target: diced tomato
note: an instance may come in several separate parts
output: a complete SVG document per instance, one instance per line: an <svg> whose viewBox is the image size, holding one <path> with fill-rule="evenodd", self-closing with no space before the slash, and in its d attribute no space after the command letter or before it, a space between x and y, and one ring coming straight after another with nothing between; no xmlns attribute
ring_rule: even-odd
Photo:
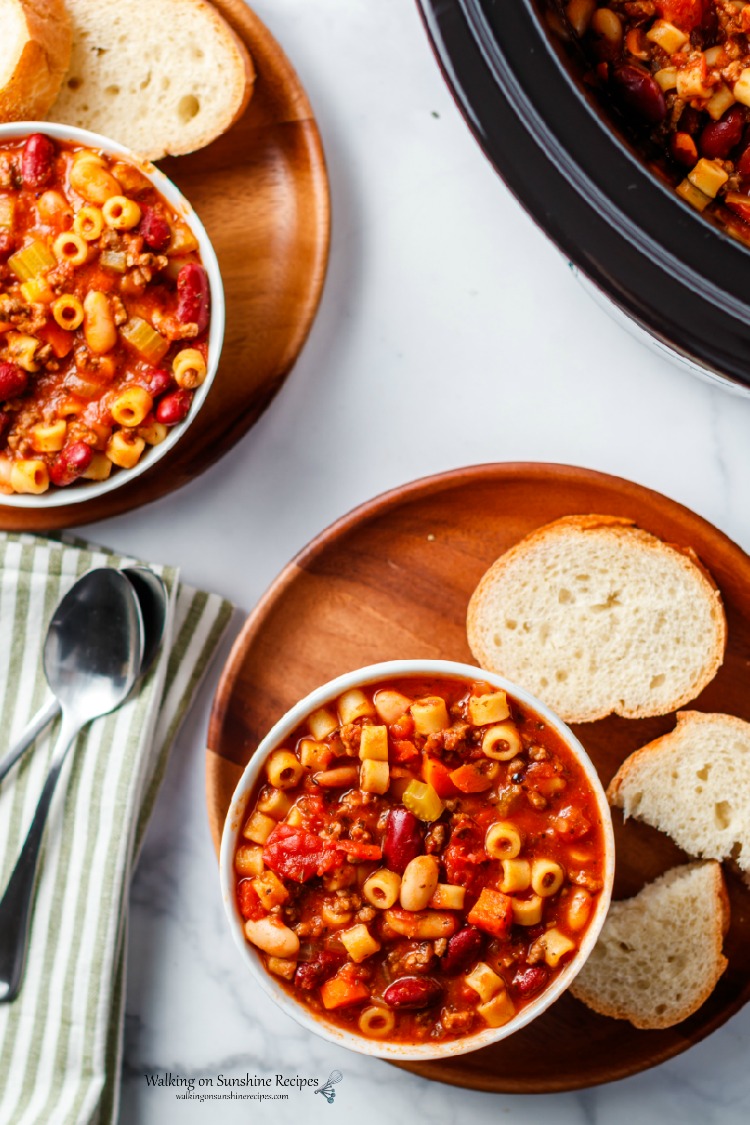
<svg viewBox="0 0 750 1125"><path fill-rule="evenodd" d="M375 861L382 859L382 849L377 845L362 843L357 841L345 840L336 840L335 847L346 854L360 860Z"/></svg>
<svg viewBox="0 0 750 1125"><path fill-rule="evenodd" d="M478 899L467 916L468 923L500 939L504 939L508 936L512 922L512 902L511 897L485 886L482 890Z"/></svg>
<svg viewBox="0 0 750 1125"><path fill-rule="evenodd" d="M655 6L659 16L688 34L702 25L706 15L706 0L655 0Z"/></svg>
<svg viewBox="0 0 750 1125"><path fill-rule="evenodd" d="M550 762L532 762L526 771L524 777L524 784L529 788L545 796L549 796L563 791L566 786L565 780Z"/></svg>
<svg viewBox="0 0 750 1125"><path fill-rule="evenodd" d="M443 857L448 882L465 888L470 895L478 895L485 881L489 862L482 846L478 846L462 841L450 842Z"/></svg>
<svg viewBox="0 0 750 1125"><path fill-rule="evenodd" d="M557 835L567 842L573 842L586 836L591 830L591 824L587 817L582 813L580 809L569 806L561 810L554 819L554 829Z"/></svg>
<svg viewBox="0 0 750 1125"><path fill-rule="evenodd" d="M75 340L74 333L62 328L55 321L51 320L39 329L37 334L39 338L50 345L57 359L66 357L73 348Z"/></svg>
<svg viewBox="0 0 750 1125"><path fill-rule="evenodd" d="M423 761L422 773L424 781L431 785L442 799L458 796L460 791L451 780L451 772L439 759L426 755Z"/></svg>
<svg viewBox="0 0 750 1125"><path fill-rule="evenodd" d="M258 895L249 879L244 879L239 883L237 891L238 895L238 904L242 917L249 920L258 920L264 916L266 912L261 903Z"/></svg>
<svg viewBox="0 0 750 1125"><path fill-rule="evenodd" d="M724 197L723 203L741 219L745 222L750 223L750 197L741 194L737 192L728 192Z"/></svg>
<svg viewBox="0 0 750 1125"><path fill-rule="evenodd" d="M405 763L416 760L420 755L420 752L411 740L405 739L399 739L394 742L391 756L393 761L399 763Z"/></svg>
<svg viewBox="0 0 750 1125"><path fill-rule="evenodd" d="M272 832L264 848L263 857L265 864L278 875L302 883L316 875L320 876L342 865L344 861L343 853L320 837L303 829L280 824Z"/></svg>
<svg viewBox="0 0 750 1125"><path fill-rule="evenodd" d="M394 740L410 739L414 732L414 723L410 714L406 713L390 726L390 734Z"/></svg>

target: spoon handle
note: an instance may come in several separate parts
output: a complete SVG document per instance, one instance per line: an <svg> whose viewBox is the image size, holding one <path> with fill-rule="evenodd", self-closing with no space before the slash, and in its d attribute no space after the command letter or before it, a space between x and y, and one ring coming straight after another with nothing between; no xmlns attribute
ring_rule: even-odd
<svg viewBox="0 0 750 1125"><path fill-rule="evenodd" d="M0 902L0 1003L12 1001L18 994L22 981L28 944L29 924L38 861L47 817L56 785L68 750L83 725L78 719L64 712L62 726L53 754L50 769L31 824L6 890Z"/></svg>
<svg viewBox="0 0 750 1125"><path fill-rule="evenodd" d="M0 783L10 770L43 730L49 725L59 712L60 704L57 698L53 697L51 701L40 709L29 723L17 741L0 762Z"/></svg>

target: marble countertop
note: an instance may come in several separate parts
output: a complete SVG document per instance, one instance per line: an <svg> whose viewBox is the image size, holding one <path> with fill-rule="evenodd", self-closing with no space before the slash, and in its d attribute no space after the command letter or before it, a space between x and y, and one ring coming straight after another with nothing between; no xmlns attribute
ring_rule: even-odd
<svg viewBox="0 0 750 1125"><path fill-rule="evenodd" d="M688 505L750 550L750 514L743 483L750 480L750 402L705 385L632 339L592 302L559 254L514 201L481 155L444 86L412 0L257 0L256 9L293 59L318 115L330 170L334 221L330 270L320 314L295 372L259 425L222 462L172 498L85 530L92 539L182 567L185 580L228 595L245 614L285 562L327 523L378 492L428 473L486 460L541 460L574 463L635 479ZM204 802L204 748L209 709L225 646L176 745L135 877L131 897L127 1010L121 1119L124 1125L267 1121L404 1120L618 1125L635 1120L663 1125L736 1125L750 1115L750 1010L678 1059L627 1081L579 1093L528 1098L481 1094L438 1085L326 1044L284 1017L244 975L224 921ZM196 1078L251 1074L323 1077L336 1067L343 1073L334 1105L292 1087L287 1101L202 1103L176 1100L174 1089L148 1086L145 1076L166 1073Z"/></svg>

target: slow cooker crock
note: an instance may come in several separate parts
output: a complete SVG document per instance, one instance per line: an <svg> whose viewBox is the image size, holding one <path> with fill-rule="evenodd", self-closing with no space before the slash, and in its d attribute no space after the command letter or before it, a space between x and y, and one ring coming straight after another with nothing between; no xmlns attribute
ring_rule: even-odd
<svg viewBox="0 0 750 1125"><path fill-rule="evenodd" d="M605 109L585 89L571 57L550 32L541 4L527 0L417 0L442 71L465 118L488 158L523 206L600 295L614 304L628 327L648 337L699 374L744 393L750 393L750 250L696 213L654 174Z"/></svg>

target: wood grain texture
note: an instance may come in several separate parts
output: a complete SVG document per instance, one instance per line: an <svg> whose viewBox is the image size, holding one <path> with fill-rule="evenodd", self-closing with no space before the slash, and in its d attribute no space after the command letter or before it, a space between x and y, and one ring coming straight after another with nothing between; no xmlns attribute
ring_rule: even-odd
<svg viewBox="0 0 750 1125"><path fill-rule="evenodd" d="M217 848L231 795L246 762L267 730L298 699L337 674L383 659L438 657L472 662L465 635L466 603L482 573L495 558L531 530L560 516L594 512L632 517L642 527L668 541L694 548L722 591L728 617L729 645L723 669L694 705L701 710L730 712L750 721L750 697L746 689L750 667L750 558L721 532L677 503L635 484L579 468L552 465L502 464L474 467L423 480L377 498L339 521L309 545L280 575L248 619L226 665L216 695L208 734L207 802L213 838ZM501 1092L551 1092L589 1086L634 1074L682 1052L722 1024L750 998L750 893L731 869L727 873L733 920L724 948L730 965L710 999L695 1015L671 1030L642 1032L625 1022L598 1016L567 994L533 1024L498 1045L450 1061L408 1064L408 1068L426 1077L476 1089ZM647 882L686 857L665 837L645 825L627 823L614 811L617 857L615 898L630 896ZM606 784L628 754L674 726L674 715L633 721L615 717L574 728Z"/></svg>
<svg viewBox="0 0 750 1125"><path fill-rule="evenodd" d="M23 509L0 506L0 529L37 531L83 524L122 513L156 499L184 485L226 453L258 419L281 386L301 351L318 307L327 266L330 226L330 208L327 175L320 137L309 102L293 68L270 33L242 0L214 0L215 5L249 48L256 70L254 92L245 115L226 133L208 147L190 155L160 161L160 167L178 185L203 221L218 256L226 295L226 333L219 371L204 405L189 431L189 437L143 476L98 499L60 508Z"/></svg>

